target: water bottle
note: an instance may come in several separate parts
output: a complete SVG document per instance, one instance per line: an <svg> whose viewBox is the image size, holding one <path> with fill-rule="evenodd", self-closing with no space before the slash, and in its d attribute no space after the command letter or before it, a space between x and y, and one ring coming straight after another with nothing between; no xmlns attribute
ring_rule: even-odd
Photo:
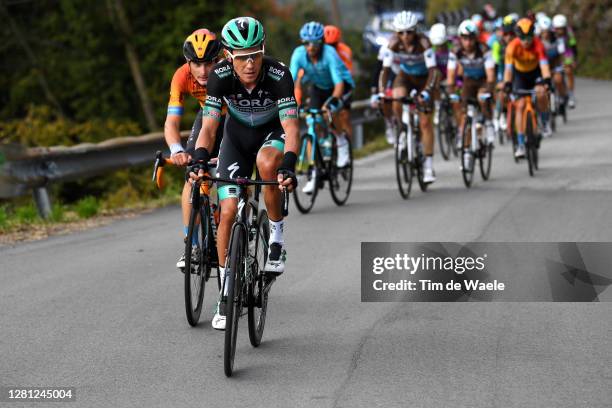
<svg viewBox="0 0 612 408"><path fill-rule="evenodd" d="M331 159L333 142L332 143L331 135L327 134L322 140L323 159L327 161Z"/></svg>

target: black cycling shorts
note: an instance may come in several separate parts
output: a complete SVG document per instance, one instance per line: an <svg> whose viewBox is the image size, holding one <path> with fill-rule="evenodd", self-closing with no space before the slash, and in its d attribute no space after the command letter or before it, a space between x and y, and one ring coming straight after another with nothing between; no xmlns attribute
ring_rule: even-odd
<svg viewBox="0 0 612 408"><path fill-rule="evenodd" d="M196 117L192 126L191 133L187 141L186 148L186 152L193 156L197 139L202 126L202 109L199 109L198 113ZM211 153L211 158L218 157L220 145L223 138L224 130L224 123L226 115L221 115L221 121L217 129L216 134L214 147Z"/></svg>
<svg viewBox="0 0 612 408"><path fill-rule="evenodd" d="M225 135L221 144L217 169L217 177L226 178L235 178L240 177L251 178L258 153L263 148L274 148L282 153L284 152L285 134L279 120L254 128L243 125L234 118L228 117L225 123ZM238 198L240 189L234 184L219 182L218 187L219 200L230 198Z"/></svg>
<svg viewBox="0 0 612 408"><path fill-rule="evenodd" d="M309 91L310 103L310 108L321 108L326 101L332 96L333 92L333 88L327 90L319 88L312 84ZM342 96L340 99L343 105L341 109L350 109L352 101L353 91L353 87L348 83L344 81L344 91Z"/></svg>
<svg viewBox="0 0 612 408"><path fill-rule="evenodd" d="M513 79L513 91L522 90L532 90L535 88L536 84L540 82L542 78L541 72L539 66L537 68L531 71L525 72L521 72L515 69Z"/></svg>

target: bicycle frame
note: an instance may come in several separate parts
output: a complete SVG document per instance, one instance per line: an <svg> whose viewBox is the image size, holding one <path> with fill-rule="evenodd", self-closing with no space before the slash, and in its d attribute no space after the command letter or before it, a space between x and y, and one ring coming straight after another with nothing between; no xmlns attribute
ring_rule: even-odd
<svg viewBox="0 0 612 408"><path fill-rule="evenodd" d="M314 108L310 108L305 111L306 115L307 131L313 138L313 145L317 146L319 143L319 135L317 131L317 125L323 126L323 130L326 135L325 138L330 138L330 119L324 119L324 115L322 110ZM309 162L315 163L315 147L312 146L309 153ZM308 149L305 151L301 152L300 161L304 162L305 160L304 154L306 154ZM327 155L323 154L325 159Z"/></svg>

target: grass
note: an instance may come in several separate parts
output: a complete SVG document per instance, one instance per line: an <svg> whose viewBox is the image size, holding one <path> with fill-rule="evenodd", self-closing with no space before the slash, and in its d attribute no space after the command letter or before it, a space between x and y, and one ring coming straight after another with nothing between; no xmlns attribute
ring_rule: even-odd
<svg viewBox="0 0 612 408"><path fill-rule="evenodd" d="M90 218L98 214L100 210L100 204L97 198L91 196L87 196L78 201L75 206L75 210L79 217L85 219Z"/></svg>
<svg viewBox="0 0 612 408"><path fill-rule="evenodd" d="M357 159L365 157L374 153L380 151L390 148L390 145L388 144L384 135L379 135L372 140L364 144L362 148L354 151L353 154L354 158Z"/></svg>

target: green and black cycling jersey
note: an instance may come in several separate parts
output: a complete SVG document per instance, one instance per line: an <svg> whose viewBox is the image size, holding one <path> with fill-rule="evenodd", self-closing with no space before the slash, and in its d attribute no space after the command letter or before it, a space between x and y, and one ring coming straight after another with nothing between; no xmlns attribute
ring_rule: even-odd
<svg viewBox="0 0 612 408"><path fill-rule="evenodd" d="M290 71L284 64L269 57L264 56L260 77L255 88L249 92L242 84L233 69L232 63L226 60L214 66L213 70L209 76L207 84L207 95L202 115L212 117L221 121L221 110L223 103L227 104L229 116L247 127L258 127L273 121L282 121L288 119L297 119L298 115L297 106L294 94L294 83Z"/></svg>

